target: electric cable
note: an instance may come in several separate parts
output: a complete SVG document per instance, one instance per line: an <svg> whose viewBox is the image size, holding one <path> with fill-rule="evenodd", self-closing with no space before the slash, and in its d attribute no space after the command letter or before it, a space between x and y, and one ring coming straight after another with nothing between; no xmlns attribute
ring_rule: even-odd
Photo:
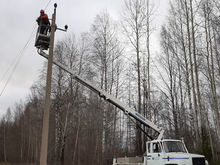
<svg viewBox="0 0 220 165"><path fill-rule="evenodd" d="M1 97L6 88L9 82L12 77L14 72L15 72L15 70L17 67L24 54L25 50L29 44L31 40L35 30L37 26L35 24L35 26L28 40L25 45L21 50L16 58L13 63L15 63L15 65L14 65L10 74L2 90L1 91L0 95ZM10 69L7 70L7 71L8 72Z"/></svg>
<svg viewBox="0 0 220 165"><path fill-rule="evenodd" d="M52 0L49 0L47 4L44 9L46 10L49 5L50 4Z"/></svg>
<svg viewBox="0 0 220 165"><path fill-rule="evenodd" d="M11 64L3 75L0 81L0 83L3 81L7 74L10 70L11 67L13 66L11 73L9 75L8 79L6 81L5 86L4 84L3 88L0 93L0 95L1 97L6 88L14 73L16 68L17 68L18 65L24 54L25 50L29 45L31 40L32 39L37 26L38 25L35 25L32 31L30 36L22 49L21 49L19 53L15 58ZM49 5L50 4L52 0L49 0L45 7L45 11Z"/></svg>

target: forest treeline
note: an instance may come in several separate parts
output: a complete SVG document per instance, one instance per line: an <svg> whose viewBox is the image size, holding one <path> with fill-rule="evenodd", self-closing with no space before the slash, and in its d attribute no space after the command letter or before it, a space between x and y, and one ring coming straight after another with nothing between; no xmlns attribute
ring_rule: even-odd
<svg viewBox="0 0 220 165"><path fill-rule="evenodd" d="M108 92L158 125L165 129L165 137L179 139L183 138L190 152L204 154L209 161L211 165L219 164L220 158L220 39L220 3L216 0L174 0L170 2L168 15L162 27L156 27L156 31L160 31L160 51L155 51L154 41L152 37L155 32L155 15L159 12L151 0L125 0L119 21L115 22L107 11L100 12L95 18L89 31L76 36L72 34L57 42L54 51L54 59L71 69L78 75L90 81L95 85ZM102 165L112 164L112 157L142 155L145 151L145 142L151 140L139 130L140 124L73 79L69 74L56 66L53 67L49 137L48 163L52 164L95 165ZM42 125L42 119L45 101L46 62L38 79L32 86L26 100L15 104L13 108L8 108L7 113L0 119L0 162L16 162L39 163ZM147 133L151 136L152 130L144 128Z"/></svg>

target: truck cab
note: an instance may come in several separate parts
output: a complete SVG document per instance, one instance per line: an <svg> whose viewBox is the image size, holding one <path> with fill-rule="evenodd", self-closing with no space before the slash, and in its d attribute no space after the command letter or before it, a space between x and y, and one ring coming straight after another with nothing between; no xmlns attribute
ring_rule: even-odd
<svg viewBox="0 0 220 165"><path fill-rule="evenodd" d="M190 154L187 149L183 141L179 140L166 139L162 140L154 140L146 143L146 146L147 150L145 155L144 156L146 160L147 158L147 165L207 165L208 163L203 155L194 154Z"/></svg>

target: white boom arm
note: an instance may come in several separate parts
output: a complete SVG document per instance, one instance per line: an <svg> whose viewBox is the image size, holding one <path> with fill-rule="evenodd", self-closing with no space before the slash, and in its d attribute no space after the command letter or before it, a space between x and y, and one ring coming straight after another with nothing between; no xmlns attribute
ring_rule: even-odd
<svg viewBox="0 0 220 165"><path fill-rule="evenodd" d="M98 94L98 95L114 105L118 108L123 111L130 116L131 116L146 126L151 128L159 134L157 138L159 140L161 140L163 138L164 130L160 127L158 127L152 122L147 119L139 113L127 106L120 101L115 97L99 88L94 85L86 80L85 80L79 76L74 74L74 72L65 66L58 62L54 60L53 59L53 63L64 70L71 74L73 78L93 91ZM39 54L47 59L48 59L48 55L44 52L41 49L39 53Z"/></svg>

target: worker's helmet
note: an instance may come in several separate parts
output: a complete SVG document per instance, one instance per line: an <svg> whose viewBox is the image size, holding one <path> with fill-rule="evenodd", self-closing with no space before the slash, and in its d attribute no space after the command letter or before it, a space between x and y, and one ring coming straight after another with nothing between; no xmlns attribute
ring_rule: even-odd
<svg viewBox="0 0 220 165"><path fill-rule="evenodd" d="M42 13L43 15L44 11L43 8L42 10L41 8L40 13Z"/></svg>

